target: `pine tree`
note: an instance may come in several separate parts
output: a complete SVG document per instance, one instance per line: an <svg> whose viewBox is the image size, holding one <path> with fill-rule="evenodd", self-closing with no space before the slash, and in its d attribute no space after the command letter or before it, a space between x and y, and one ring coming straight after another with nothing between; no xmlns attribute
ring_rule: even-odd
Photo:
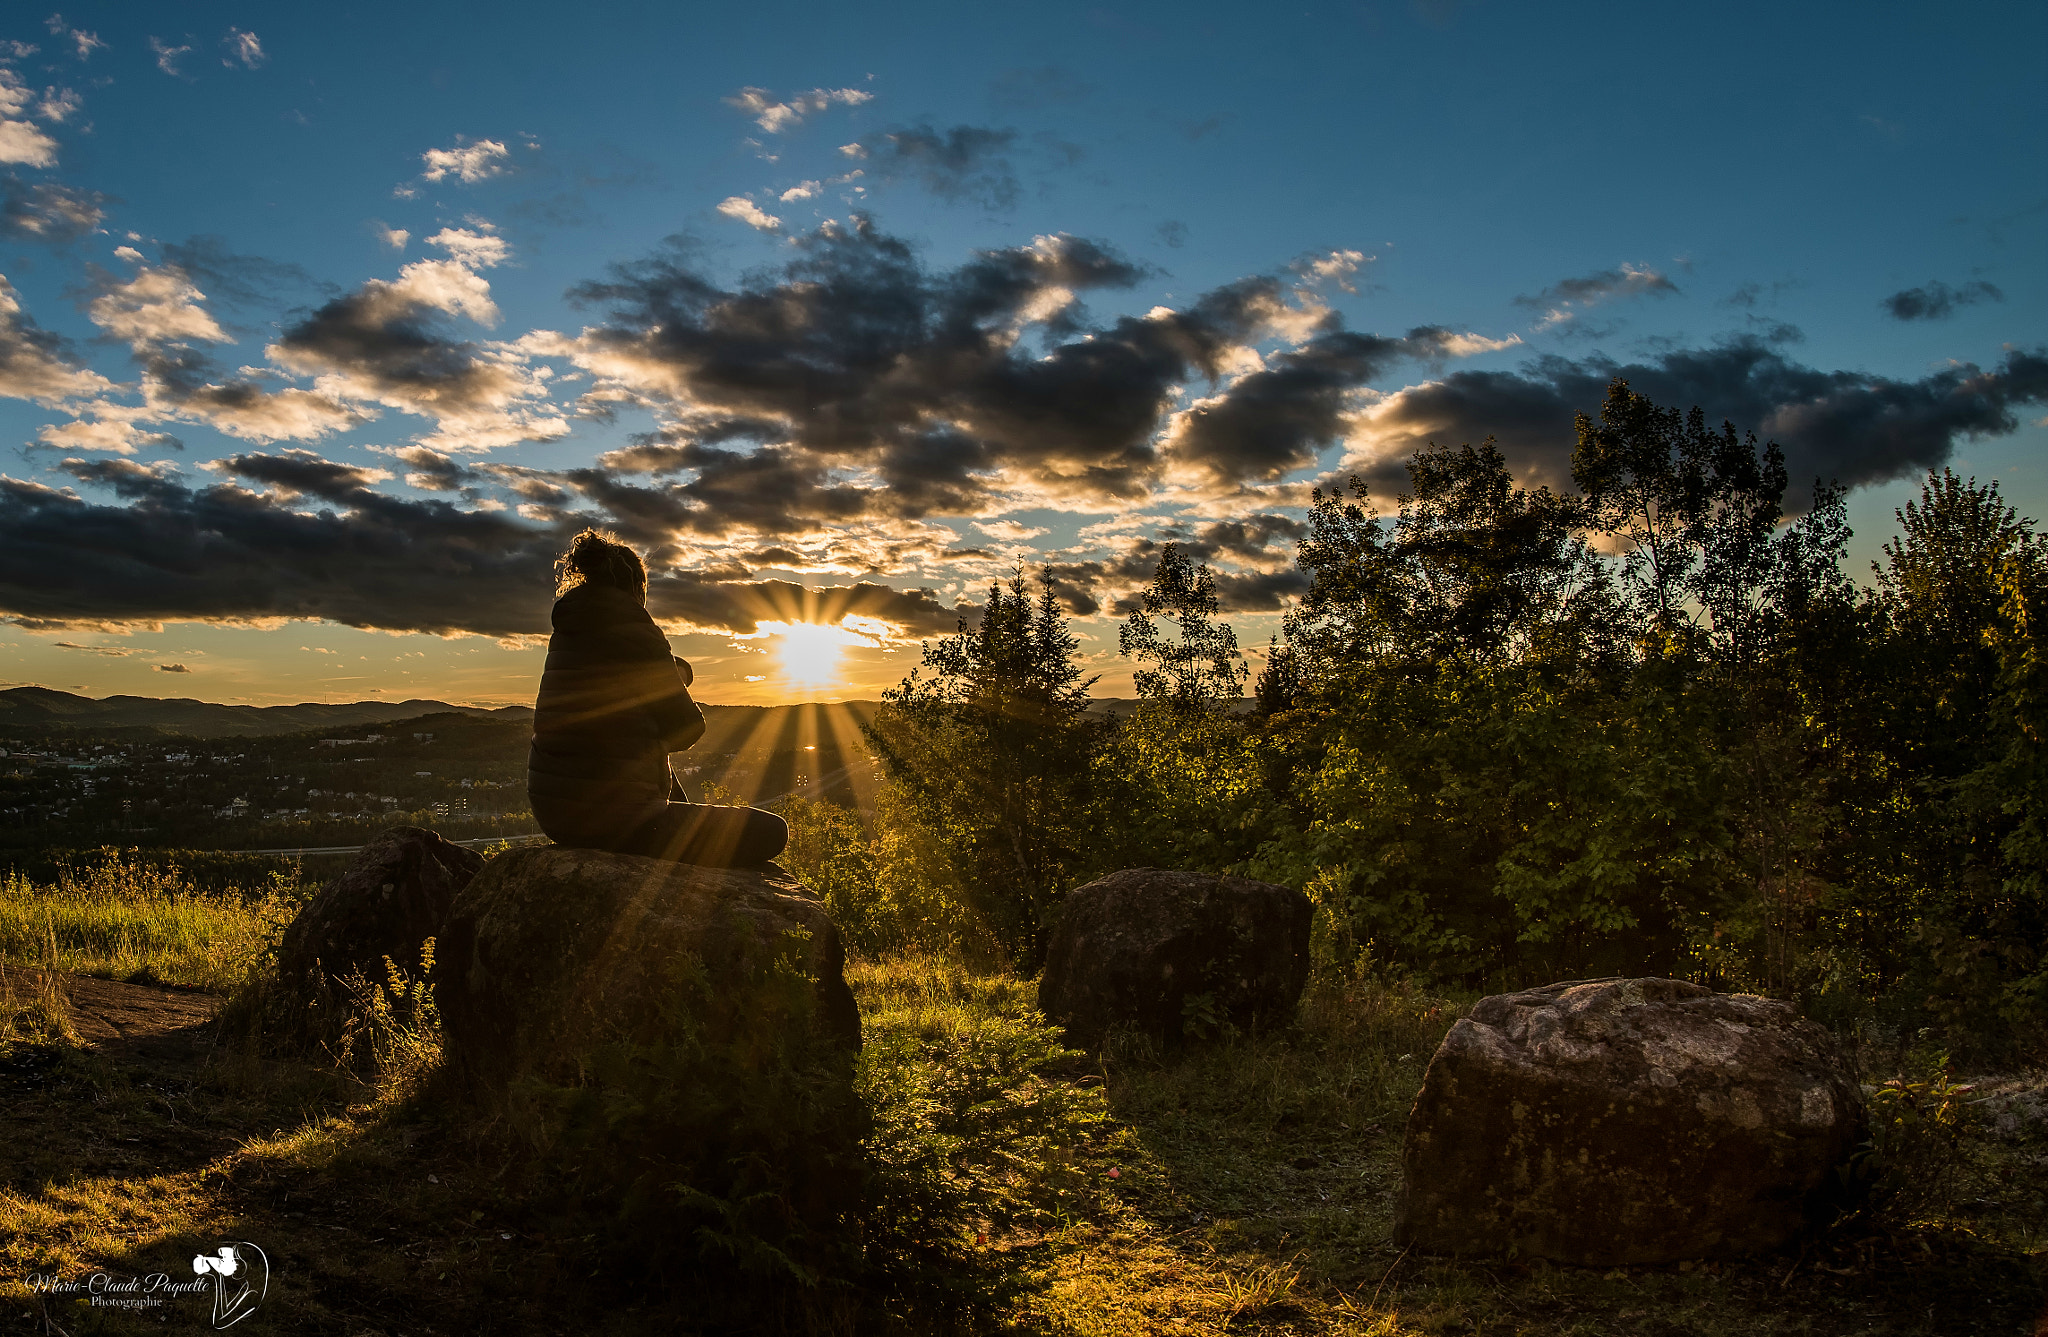
<svg viewBox="0 0 2048 1337"><path fill-rule="evenodd" d="M1066 874L1087 834L1085 789L1093 734L1084 717L1094 679L1083 680L1073 661L1076 644L1047 577L1033 599L1020 572L1009 581L992 585L977 623L960 620L958 634L925 646L922 667L889 692L866 733L887 774L904 789L918 818L940 839L960 881L962 894L992 943L1024 970L1035 969Z"/></svg>

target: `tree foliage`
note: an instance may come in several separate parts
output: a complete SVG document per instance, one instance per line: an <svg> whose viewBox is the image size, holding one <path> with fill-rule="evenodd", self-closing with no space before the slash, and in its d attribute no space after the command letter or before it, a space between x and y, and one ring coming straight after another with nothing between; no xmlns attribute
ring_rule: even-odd
<svg viewBox="0 0 2048 1337"><path fill-rule="evenodd" d="M1133 675L1140 698L1167 703L1177 710L1190 713L1239 697L1247 673L1232 627L1212 620L1221 609L1212 574L1205 565L1192 564L1176 544L1166 544L1152 580L1118 636L1122 655L1141 665Z"/></svg>
<svg viewBox="0 0 2048 1337"><path fill-rule="evenodd" d="M1315 955L1325 969L1383 966L1470 985L1502 987L1597 974L1654 972L1801 999L1813 1012L1904 1033L1941 1026L1953 1047L2048 1049L2048 547L1997 491L1944 470L1927 478L1866 587L1849 580L1844 492L1822 479L1794 491L1778 445L1644 398L1617 379L1595 417L1579 418L1571 495L1520 484L1494 442L1417 452L1403 493L1384 504L1361 482L1313 494L1296 559L1309 584L1268 651L1249 714L1214 707L1238 699L1246 675L1211 572L1171 545L1119 637L1143 700L1100 730L1082 724L1085 694L1048 589L1031 605L1018 582L994 591L981 624L927 653L937 677L907 679L876 722L886 761L935 831L983 917L1026 962L1065 888L1103 867L1153 864L1243 873L1305 888L1316 902Z"/></svg>

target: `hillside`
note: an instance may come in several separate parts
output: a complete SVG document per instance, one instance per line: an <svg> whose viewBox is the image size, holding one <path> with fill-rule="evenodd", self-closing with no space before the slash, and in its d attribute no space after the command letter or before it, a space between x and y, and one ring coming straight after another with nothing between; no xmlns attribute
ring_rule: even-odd
<svg viewBox="0 0 2048 1337"><path fill-rule="evenodd" d="M161 699L122 695L96 699L40 687L20 687L0 691L0 731L92 730L146 727L196 738L251 737L289 734L329 728L345 729L452 712L490 718L521 720L530 717L530 706L508 706L492 709L458 706L432 700L366 701L343 704L304 703L286 706L223 705L187 698Z"/></svg>

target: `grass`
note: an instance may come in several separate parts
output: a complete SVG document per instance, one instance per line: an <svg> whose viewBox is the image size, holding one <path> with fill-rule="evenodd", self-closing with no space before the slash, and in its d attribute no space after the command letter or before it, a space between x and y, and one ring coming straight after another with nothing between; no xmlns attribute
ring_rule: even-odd
<svg viewBox="0 0 2048 1337"><path fill-rule="evenodd" d="M297 908L288 883L251 893L198 891L175 866L160 867L115 856L82 869L64 869L54 883L38 883L12 871L0 875L0 962L41 964L65 972L224 991L238 985Z"/></svg>
<svg viewBox="0 0 2048 1337"><path fill-rule="evenodd" d="M849 966L865 1028L856 1086L871 1116L857 1272L800 1296L786 1283L760 1299L760 1322L820 1333L1020 1332L1088 1337L1187 1333L1437 1335L2029 1333L2040 1316L2048 1231L2048 1141L2030 1102L2048 1099L2042 1074L2011 1074L1970 1088L1910 1072L1942 1101L1939 1191L1896 1197L1912 1209L1860 1221L1797 1250L1733 1264L1599 1270L1413 1256L1388 1242L1402 1124L1430 1052L1469 1002L1387 979L1317 983L1288 1031L1238 1036L1171 1057L1119 1040L1094 1057L1069 1050L1035 1012L1033 982L971 971L943 957L907 956ZM10 970L10 1040L0 1055L0 1303L71 1333L132 1331L137 1319L31 1294L21 1280L36 1270L189 1273L189 1256L226 1238L259 1241L273 1260L273 1291L258 1322L291 1332L639 1333L701 1330L703 1277L630 1287L606 1269L602 1219L542 1195L501 1139L445 1100L432 1081L433 1035L404 1029L364 999L370 1066L282 1059L230 1044L204 1067L135 1066L68 1042L40 975ZM3 898L11 959L98 961L103 972L243 971L282 921L261 899L231 898L181 934L164 931L185 891L74 880L90 907L66 910L60 888L8 889ZM103 937L95 957L82 924L157 926Z"/></svg>

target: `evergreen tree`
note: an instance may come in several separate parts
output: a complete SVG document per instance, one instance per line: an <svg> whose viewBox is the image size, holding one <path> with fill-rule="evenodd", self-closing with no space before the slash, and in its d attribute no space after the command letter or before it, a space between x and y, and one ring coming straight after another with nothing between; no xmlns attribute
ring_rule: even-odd
<svg viewBox="0 0 2048 1337"><path fill-rule="evenodd" d="M919 820L936 835L959 879L962 898L978 919L988 942L1026 971L1035 969L1068 868L1088 836L1087 781L1092 732L1084 717L1094 679L1083 680L1072 659L1076 645L1047 578L1033 599L1020 574L992 586L977 623L960 620L958 634L926 645L921 667L888 693L866 733L887 774L904 790Z"/></svg>

